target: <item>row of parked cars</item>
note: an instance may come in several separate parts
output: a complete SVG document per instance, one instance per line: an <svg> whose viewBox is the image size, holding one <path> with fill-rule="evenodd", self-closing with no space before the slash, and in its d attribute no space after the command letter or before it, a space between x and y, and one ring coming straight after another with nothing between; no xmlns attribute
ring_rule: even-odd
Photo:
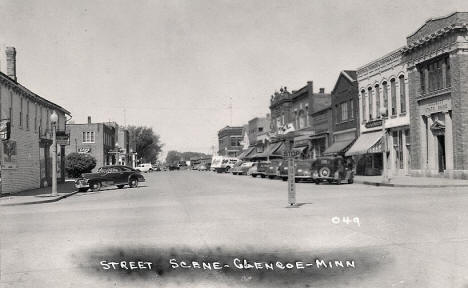
<svg viewBox="0 0 468 288"><path fill-rule="evenodd" d="M327 157L320 157L314 160L295 160L294 168L295 170L295 182L304 181L313 182L317 184L324 182L339 184L345 183L352 184L354 180L353 164L350 160L346 160L340 156L329 156ZM235 175L248 175L253 177L257 177L275 179L281 179L285 182L288 178L288 160L273 160L269 161L251 162L245 161L241 161L228 171Z"/></svg>

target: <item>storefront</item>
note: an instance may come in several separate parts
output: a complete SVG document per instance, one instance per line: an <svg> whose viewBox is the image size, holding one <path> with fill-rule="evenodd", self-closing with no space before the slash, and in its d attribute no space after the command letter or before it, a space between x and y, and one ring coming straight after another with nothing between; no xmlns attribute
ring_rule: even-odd
<svg viewBox="0 0 468 288"><path fill-rule="evenodd" d="M345 154L345 156L352 156L356 165L356 175L365 175L370 176L377 175L381 175L382 171L383 163L382 159L383 155L383 147L382 143L383 139L383 131L374 131L376 132L371 132L360 135L358 139L354 143Z"/></svg>

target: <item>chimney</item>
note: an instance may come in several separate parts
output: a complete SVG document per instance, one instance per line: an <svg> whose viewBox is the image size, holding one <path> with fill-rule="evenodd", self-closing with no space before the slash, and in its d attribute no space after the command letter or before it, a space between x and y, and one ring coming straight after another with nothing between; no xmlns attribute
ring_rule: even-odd
<svg viewBox="0 0 468 288"><path fill-rule="evenodd" d="M324 94L325 92L325 88L320 88L319 91L319 93Z"/></svg>
<svg viewBox="0 0 468 288"><path fill-rule="evenodd" d="M313 94L313 81L308 81L307 84L308 88L308 92L310 95Z"/></svg>
<svg viewBox="0 0 468 288"><path fill-rule="evenodd" d="M16 82L17 81L16 72L16 49L13 47L6 47L6 71L7 76L8 76Z"/></svg>
<svg viewBox="0 0 468 288"><path fill-rule="evenodd" d="M88 116L88 124L91 124L91 116Z"/></svg>

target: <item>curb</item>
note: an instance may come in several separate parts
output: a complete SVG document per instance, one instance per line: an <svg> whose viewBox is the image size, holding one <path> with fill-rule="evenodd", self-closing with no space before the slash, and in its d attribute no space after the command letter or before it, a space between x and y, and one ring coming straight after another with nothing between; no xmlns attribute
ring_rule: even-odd
<svg viewBox="0 0 468 288"><path fill-rule="evenodd" d="M378 182L362 181L358 180L354 180L354 183L368 185L380 187L380 186L385 187L396 187L417 188L434 188L455 187L468 187L468 184L455 185L453 184L432 185L421 185L401 184L386 183Z"/></svg>
<svg viewBox="0 0 468 288"><path fill-rule="evenodd" d="M26 205L39 204L56 202L74 195L78 193L80 191L75 191L73 192L56 197L56 198L41 200L26 202L12 203L0 204L0 206L15 206Z"/></svg>

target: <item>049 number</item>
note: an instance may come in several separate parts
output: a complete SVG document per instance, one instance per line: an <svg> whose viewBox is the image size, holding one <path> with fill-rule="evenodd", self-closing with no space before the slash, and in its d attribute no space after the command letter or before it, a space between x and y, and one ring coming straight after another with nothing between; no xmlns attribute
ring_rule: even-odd
<svg viewBox="0 0 468 288"><path fill-rule="evenodd" d="M336 216L330 219L333 224L355 224L360 227L360 224L359 217L350 217L346 216L340 217Z"/></svg>

